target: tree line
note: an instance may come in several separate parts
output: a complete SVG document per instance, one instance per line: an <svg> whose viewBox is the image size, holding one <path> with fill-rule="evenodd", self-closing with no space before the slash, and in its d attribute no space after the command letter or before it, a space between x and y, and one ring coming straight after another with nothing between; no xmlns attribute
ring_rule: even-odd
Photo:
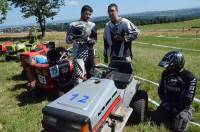
<svg viewBox="0 0 200 132"><path fill-rule="evenodd" d="M65 1L63 0L0 0L0 23L2 23L6 18L7 13L9 9L9 3L15 7L16 8L20 8L22 13L23 13L23 17L28 18L34 16L36 20L37 23L39 24L41 32L43 37L45 36L47 19L53 19L57 14L60 8L60 7L65 5Z"/></svg>
<svg viewBox="0 0 200 132"><path fill-rule="evenodd" d="M54 16L56 16L59 11L60 7L65 5L65 0L0 0L0 25L6 18L7 13L9 10L9 6L12 5L17 8L20 8L22 13L23 13L23 17L28 18L34 16L36 20L40 27L40 31L42 32L42 37L44 37L46 31L66 31L66 26L67 28L68 23L48 24L46 20L51 19L53 20ZM151 14L151 13L147 15L127 15L123 17L130 19L135 25L141 25L154 24L163 23L176 22L189 20L196 19L200 18L200 15L198 11L199 9L195 9L197 10L190 11L193 13L189 14L183 11L183 15L180 15L182 12L177 13L174 10L174 14L170 16L170 15L163 16L163 13L157 16ZM106 22L110 20L106 17L100 17L100 19L94 19L94 21L97 25L97 29L104 28ZM173 15L176 14L178 15Z"/></svg>
<svg viewBox="0 0 200 132"><path fill-rule="evenodd" d="M160 24L165 23L178 22L185 21L189 20L198 19L200 18L199 16L195 16L189 15L187 16L125 16L125 18L129 19L131 21L136 25L139 26L153 24ZM60 23L56 24L47 24L47 31L56 31L61 32L66 31L67 25L70 23ZM104 18L106 19L96 20L94 19L95 24L96 22L97 28L97 29L101 29L105 27L105 25L109 20L108 18ZM196 28L200 28L200 27L195 27ZM190 27L193 28L194 28L194 27Z"/></svg>

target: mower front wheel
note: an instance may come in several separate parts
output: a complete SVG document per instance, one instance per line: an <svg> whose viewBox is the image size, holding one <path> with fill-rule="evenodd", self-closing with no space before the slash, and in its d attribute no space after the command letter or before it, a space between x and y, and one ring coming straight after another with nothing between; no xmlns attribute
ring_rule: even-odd
<svg viewBox="0 0 200 132"><path fill-rule="evenodd" d="M133 109L132 116L131 114L130 120L129 118L130 123L135 124L137 124L141 122L145 121L146 113L147 115L148 100L148 96L146 92L142 90L138 90L132 100L129 106Z"/></svg>

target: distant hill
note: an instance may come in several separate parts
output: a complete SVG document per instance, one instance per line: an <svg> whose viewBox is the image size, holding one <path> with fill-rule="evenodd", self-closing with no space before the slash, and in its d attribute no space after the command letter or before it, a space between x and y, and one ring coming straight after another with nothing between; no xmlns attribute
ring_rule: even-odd
<svg viewBox="0 0 200 132"><path fill-rule="evenodd" d="M182 9L176 10L160 11L154 11L139 13L135 13L129 14L127 15L134 16L199 16L200 18L200 7L198 8Z"/></svg>
<svg viewBox="0 0 200 132"><path fill-rule="evenodd" d="M159 11L153 11L138 13L134 13L122 15L120 16L127 18L133 22L137 25L143 25L156 24L169 23L174 22L178 22L190 20L199 19L200 17L200 6L199 8L181 9L177 10ZM102 17L98 17L94 18L94 20L97 24L98 28L103 28L105 23L110 19L106 16L100 16Z"/></svg>
<svg viewBox="0 0 200 132"><path fill-rule="evenodd" d="M181 9L177 10L159 11L153 11L137 13L133 13L122 15L121 16L125 17L135 23L133 24L139 25L158 24L162 23L177 22L189 20L198 19L200 18L200 6L199 8ZM65 31L66 29L66 25L70 22L75 20L60 20L58 21L49 21L47 25L47 29L50 31ZM103 28L105 23L109 20L108 16L102 16L98 17L94 17L93 20L93 21L97 23L98 28ZM27 25L8 26L6 26L2 27L0 24L0 29L11 28L16 28L29 26L33 26L35 24L29 24Z"/></svg>
<svg viewBox="0 0 200 132"><path fill-rule="evenodd" d="M199 17L200 19L200 6L199 8L195 8L183 9L175 10L159 11L151 11L138 13L134 13L122 15L120 16L127 17L164 17L162 16L169 17L175 17L179 16L177 17L184 16L190 16ZM108 17L106 16L102 16L98 17L96 17L95 16L94 21L96 21L108 20Z"/></svg>

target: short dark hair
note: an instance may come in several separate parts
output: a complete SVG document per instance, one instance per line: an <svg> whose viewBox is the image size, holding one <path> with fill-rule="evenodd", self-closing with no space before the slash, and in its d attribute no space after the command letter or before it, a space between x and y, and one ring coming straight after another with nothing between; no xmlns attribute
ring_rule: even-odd
<svg viewBox="0 0 200 132"><path fill-rule="evenodd" d="M109 5L108 8L108 9L112 7L115 7L118 12L118 8L117 4L113 3Z"/></svg>
<svg viewBox="0 0 200 132"><path fill-rule="evenodd" d="M89 12L93 13L93 11L92 7L88 5L84 5L81 10L81 14L82 13L86 11L90 11Z"/></svg>

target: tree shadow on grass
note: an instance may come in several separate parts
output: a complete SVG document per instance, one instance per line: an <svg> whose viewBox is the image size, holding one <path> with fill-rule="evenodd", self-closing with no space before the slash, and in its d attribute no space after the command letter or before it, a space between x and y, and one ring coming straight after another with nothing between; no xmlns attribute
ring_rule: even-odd
<svg viewBox="0 0 200 132"><path fill-rule="evenodd" d="M25 72L21 71L20 73L16 74L14 74L14 75L7 78L8 81L28 81L28 79Z"/></svg>
<svg viewBox="0 0 200 132"><path fill-rule="evenodd" d="M52 101L56 98L56 96L48 94L42 91L37 89L32 89L34 90L28 91L29 90L24 91L20 94L16 96L17 100L21 103L17 104L21 107L29 104L36 104L41 102L45 100Z"/></svg>
<svg viewBox="0 0 200 132"><path fill-rule="evenodd" d="M14 87L9 90L14 91L22 89L27 89L27 83L17 83ZM16 74L18 75L14 75L6 80L10 81L25 81L25 79L20 75L22 74ZM27 81L26 80L26 82L27 82Z"/></svg>
<svg viewBox="0 0 200 132"><path fill-rule="evenodd" d="M8 78L8 80L21 81L25 80L22 76L21 74L16 74L18 75L14 75L10 78Z"/></svg>
<svg viewBox="0 0 200 132"><path fill-rule="evenodd" d="M14 91L22 89L27 89L27 84L25 83L21 84L17 84L10 90L13 91Z"/></svg>

